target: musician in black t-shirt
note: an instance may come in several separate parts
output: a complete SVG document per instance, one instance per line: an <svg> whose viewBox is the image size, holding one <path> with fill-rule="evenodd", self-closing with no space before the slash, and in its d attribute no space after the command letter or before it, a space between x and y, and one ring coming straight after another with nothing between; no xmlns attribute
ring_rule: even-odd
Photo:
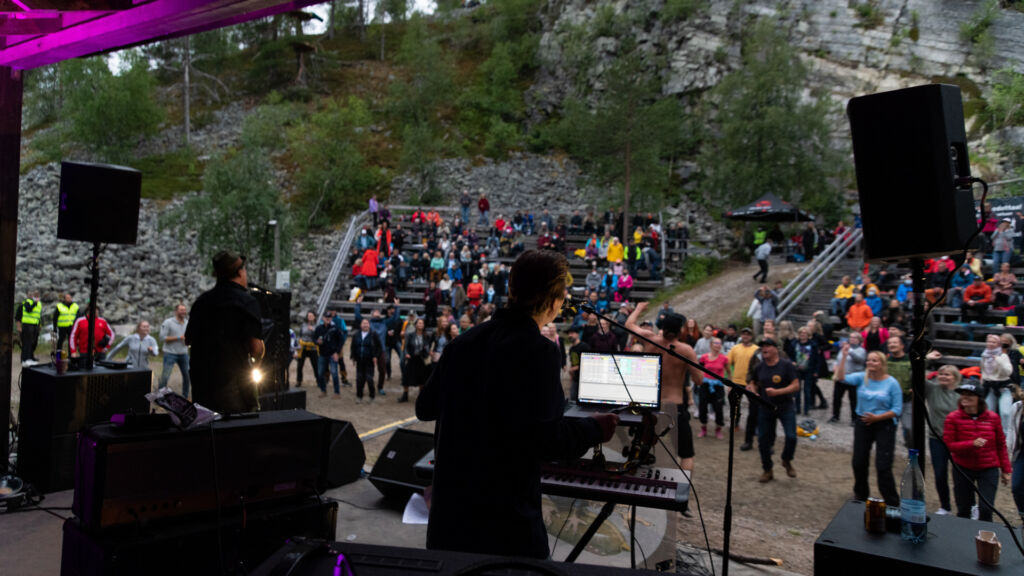
<svg viewBox="0 0 1024 576"><path fill-rule="evenodd" d="M217 282L214 288L202 294L193 305L185 335L186 343L191 347L190 372L194 400L206 407L224 413L236 413L258 409L258 388L251 375L250 358L258 362L264 356L260 307L255 298L248 292L245 258L229 251L222 251L212 258Z"/></svg>

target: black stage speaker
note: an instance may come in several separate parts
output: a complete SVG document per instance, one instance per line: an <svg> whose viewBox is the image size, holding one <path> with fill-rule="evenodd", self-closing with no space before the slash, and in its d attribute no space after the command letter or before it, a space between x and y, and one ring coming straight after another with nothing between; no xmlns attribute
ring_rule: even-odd
<svg viewBox="0 0 1024 576"><path fill-rule="evenodd" d="M259 397L260 411L289 410L306 410L306 391L302 389L290 389L284 391L261 394Z"/></svg>
<svg viewBox="0 0 1024 576"><path fill-rule="evenodd" d="M365 462L365 451L361 440L350 422L330 419L330 425L328 451L327 487L334 488L352 482L360 478Z"/></svg>
<svg viewBox="0 0 1024 576"><path fill-rule="evenodd" d="M113 413L133 411L142 415L149 411L149 403L145 396L151 389L151 370L127 369L114 370L96 366L92 371L71 371L59 376L51 364L23 369L19 414L18 459L18 474L44 493L68 489L74 486L76 434L87 426L108 421Z"/></svg>
<svg viewBox="0 0 1024 576"><path fill-rule="evenodd" d="M336 538L337 502L321 502L315 498L307 498L300 502L274 506L251 505L246 509L223 513L218 524L216 517L169 524L132 526L122 530L97 532L84 525L76 518L67 519L64 525L60 576L213 575L250 573L290 539L298 537L332 540Z"/></svg>
<svg viewBox="0 0 1024 576"><path fill-rule="evenodd" d="M846 110L850 121L864 237L866 259L879 262L947 255L960 251L977 227L973 195L970 186L957 186L957 179L970 178L970 172L960 90L957 86L934 84L852 98Z"/></svg>
<svg viewBox="0 0 1024 576"><path fill-rule="evenodd" d="M276 292L255 286L250 286L250 292L259 303L262 315L262 325L265 353L261 364L264 374L264 379L260 385L261 391L265 393L288 390L288 367L292 359L289 332L290 308L291 292Z"/></svg>
<svg viewBox="0 0 1024 576"><path fill-rule="evenodd" d="M92 163L64 161L61 165L61 176L57 238L95 243L136 244L141 191L141 172L127 167Z"/></svg>
<svg viewBox="0 0 1024 576"><path fill-rule="evenodd" d="M430 485L430 480L421 478L415 473L414 464L434 448L433 434L399 428L394 433L375 463L369 476L369 480L387 498L406 499L414 492L422 493L424 488Z"/></svg>
<svg viewBox="0 0 1024 576"><path fill-rule="evenodd" d="M328 420L301 410L258 412L258 417L228 419L194 429L126 430L107 424L93 426L81 434L72 510L85 528L95 529L156 523L233 510L259 504L294 501L320 492L326 483Z"/></svg>
<svg viewBox="0 0 1024 576"><path fill-rule="evenodd" d="M928 536L923 543L913 544L902 539L899 531L880 534L869 533L864 528L864 502L848 501L814 543L814 574L832 576L862 576L866 574L894 574L944 576L972 576L981 574L995 576L1024 574L1024 558L1010 544L1013 540L1006 527L997 523L975 521L948 515L944 516L931 515L928 525ZM1004 551L999 566L986 566L977 561L975 540L979 530L995 531L1000 542L1004 543Z"/></svg>

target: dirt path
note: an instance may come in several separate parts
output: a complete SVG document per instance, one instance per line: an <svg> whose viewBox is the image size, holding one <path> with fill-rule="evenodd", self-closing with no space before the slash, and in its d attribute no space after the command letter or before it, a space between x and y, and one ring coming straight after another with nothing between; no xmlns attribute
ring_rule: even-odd
<svg viewBox="0 0 1024 576"><path fill-rule="evenodd" d="M688 318L695 318L700 324L711 323L717 326L722 326L740 320L747 309L760 283L753 281L752 276L757 270L757 264L746 264L730 263L724 272L712 279L672 299L670 304L676 312L682 313ZM770 285L777 280L787 281L797 275L803 265L773 260L768 277Z"/></svg>

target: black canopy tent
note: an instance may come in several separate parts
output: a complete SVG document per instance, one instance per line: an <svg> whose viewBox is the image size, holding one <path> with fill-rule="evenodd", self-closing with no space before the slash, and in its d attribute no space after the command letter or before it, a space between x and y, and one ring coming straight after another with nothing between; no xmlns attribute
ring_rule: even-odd
<svg viewBox="0 0 1024 576"><path fill-rule="evenodd" d="M811 221L815 218L806 212L781 199L769 192L753 202L744 206L725 212L725 217L735 220L744 221L771 222L802 222Z"/></svg>

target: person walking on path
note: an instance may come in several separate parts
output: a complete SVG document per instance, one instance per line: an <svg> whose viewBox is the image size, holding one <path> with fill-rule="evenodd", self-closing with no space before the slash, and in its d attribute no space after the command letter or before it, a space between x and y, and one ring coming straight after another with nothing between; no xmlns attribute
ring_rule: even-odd
<svg viewBox="0 0 1024 576"><path fill-rule="evenodd" d="M754 254L759 266L759 271L753 275L753 279L761 283L766 283L769 266L768 259L771 253L772 247L772 241L769 239L755 249ZM760 280L757 279L760 275Z"/></svg>

